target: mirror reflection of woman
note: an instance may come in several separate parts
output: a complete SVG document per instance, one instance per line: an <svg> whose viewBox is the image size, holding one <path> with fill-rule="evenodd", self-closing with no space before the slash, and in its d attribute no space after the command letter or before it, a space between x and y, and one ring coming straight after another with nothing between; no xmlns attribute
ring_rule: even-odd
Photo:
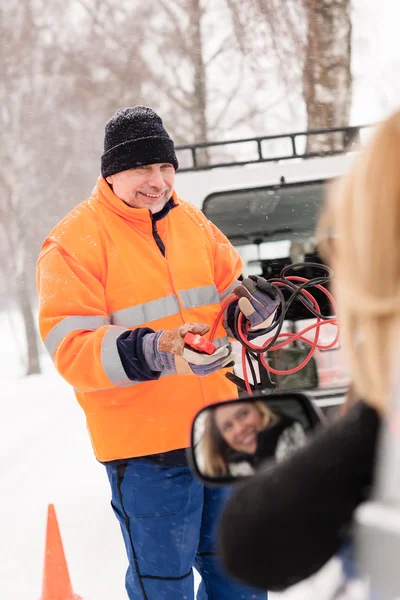
<svg viewBox="0 0 400 600"><path fill-rule="evenodd" d="M277 414L269 409L266 404L261 401L249 402L228 403L218 407L210 407L205 416L203 436L196 451L201 455L203 466L203 473L211 477L251 475L263 460L273 457L277 460L281 460L294 449L304 445L306 437L303 427L296 421L286 416Z"/></svg>

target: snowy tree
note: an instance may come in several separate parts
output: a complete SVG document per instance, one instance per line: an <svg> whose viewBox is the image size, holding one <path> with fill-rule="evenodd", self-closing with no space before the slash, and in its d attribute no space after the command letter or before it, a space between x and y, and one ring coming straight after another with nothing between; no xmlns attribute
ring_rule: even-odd
<svg viewBox="0 0 400 600"><path fill-rule="evenodd" d="M216 3L209 0L154 0L154 17L151 24L154 58L152 65L154 84L163 94L160 102L177 143L198 143L240 137L240 130L246 131L245 135L264 129L267 115L283 100L278 90L271 91L268 80L271 70L267 59L260 59L257 71L250 69L243 54L239 50L230 13L224 3ZM227 150L222 146L210 149L197 150L198 164L225 160Z"/></svg>
<svg viewBox="0 0 400 600"><path fill-rule="evenodd" d="M348 126L352 93L351 58L351 0L248 0L245 4L240 0L226 0L234 20L236 33L242 52L255 62L261 51L268 54L275 59L279 74L289 93L289 99L298 97L300 90L306 109L307 129L316 129ZM342 146L342 139L336 134L309 137L306 151L313 152L335 149L337 142Z"/></svg>
<svg viewBox="0 0 400 600"><path fill-rule="evenodd" d="M2 251L1 274L9 295L14 298L21 312L25 329L27 354L26 373L31 375L40 371L38 344L32 301L32 285L36 256L32 256L31 251L36 242L40 225L46 222L51 210L52 197L56 194L58 181L53 178L54 152L48 150L50 144L61 152L57 158L62 164L59 168L59 177L66 173L71 166L68 159L62 152L66 139L62 114L55 103L55 96L66 87L60 86L61 72L60 60L54 52L54 35L47 20L51 17L42 0L27 0L21 3L17 2L3 3L0 9L2 28L0 60L0 71L3 84L1 89L0 130L2 153L0 212L0 247Z"/></svg>
<svg viewBox="0 0 400 600"><path fill-rule="evenodd" d="M154 0L150 6L124 0L117 7L111 2L95 0L76 0L84 10L85 31L76 47L75 65L80 63L93 89L98 89L101 77L106 87L103 94L97 92L97 98L106 96L110 107L139 103L150 105L163 116L166 126L178 144L200 142L230 137L244 124L247 128L257 130L258 119L262 124L270 108L278 105L282 97L269 91L267 102L261 92L268 88L268 72L267 61L259 60L259 77L245 65L244 56L239 52L231 18L224 3L214 3L209 0ZM198 158L208 160L207 152ZM97 110L96 114L104 114L104 110Z"/></svg>
<svg viewBox="0 0 400 600"><path fill-rule="evenodd" d="M305 0L305 10L307 26L307 41L305 45L305 53L303 69L303 91L307 109L307 125L308 129L334 128L348 125L351 105L352 79L350 66L351 56L351 27L350 0ZM328 150L337 146L341 149L343 140L334 133L309 139L308 151Z"/></svg>

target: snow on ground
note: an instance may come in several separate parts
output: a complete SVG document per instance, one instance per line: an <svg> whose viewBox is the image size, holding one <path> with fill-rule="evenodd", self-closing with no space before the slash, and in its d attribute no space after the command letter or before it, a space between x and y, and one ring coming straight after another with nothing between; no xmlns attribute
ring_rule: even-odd
<svg viewBox="0 0 400 600"><path fill-rule="evenodd" d="M109 487L103 466L95 461L86 430L84 415L76 401L72 390L58 375L49 361L45 360L43 375L24 378L19 375L18 353L11 337L5 335L6 323L1 318L0 367L1 384L0 459L1 485L2 491L0 517L0 599L5 600L38 600L41 594L47 507L50 502L55 505L74 589L85 600L125 600L124 580L126 557L118 525L109 505Z"/></svg>
<svg viewBox="0 0 400 600"><path fill-rule="evenodd" d="M124 580L127 561L121 533L110 506L110 490L104 467L95 460L86 429L84 414L76 401L72 390L57 373L47 356L43 356L43 375L24 377L20 359L23 338L16 317L11 319L3 313L0 317L0 369L1 387L0 455L1 490L0 511L0 599L5 600L39 600L41 593L47 511L48 503L54 502L66 554L74 591L85 600L126 600ZM279 596L270 594L271 600Z"/></svg>

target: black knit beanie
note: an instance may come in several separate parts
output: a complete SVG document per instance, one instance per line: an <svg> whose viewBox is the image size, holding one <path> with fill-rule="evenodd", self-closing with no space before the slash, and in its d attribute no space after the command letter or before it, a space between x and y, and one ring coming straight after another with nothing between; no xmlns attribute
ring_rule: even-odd
<svg viewBox="0 0 400 600"><path fill-rule="evenodd" d="M162 163L171 163L177 171L179 165L174 148L174 144L164 127L161 118L151 109L142 105L129 108L120 108L108 122L105 127L104 152L101 158L101 173L103 178L125 170L151 164Z"/></svg>

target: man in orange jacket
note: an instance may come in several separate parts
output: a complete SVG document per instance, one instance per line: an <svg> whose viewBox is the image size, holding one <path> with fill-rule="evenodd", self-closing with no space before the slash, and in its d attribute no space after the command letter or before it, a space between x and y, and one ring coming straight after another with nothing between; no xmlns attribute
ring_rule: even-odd
<svg viewBox="0 0 400 600"><path fill-rule="evenodd" d="M242 269L241 259L224 235L194 206L178 198L173 185L178 164L173 143L157 114L147 107L120 108L106 125L101 174L90 198L79 205L56 226L44 242L37 265L40 334L60 374L73 386L78 400L84 411L95 455L106 467L112 490L112 505L122 530L129 561L125 585L130 598L174 600L193 597L193 565L203 576L197 599L235 600L266 597L230 580L218 567L213 543L216 518L224 498L224 491L205 488L192 478L185 456L192 419L201 406L236 396L236 387L224 376L234 360L227 335L232 335L232 309L218 325L213 343L218 347L212 355L195 353L186 347L183 338L187 332L206 334L217 319L222 303L234 290L254 332L275 313L279 300L256 290L252 280L237 281Z"/></svg>

